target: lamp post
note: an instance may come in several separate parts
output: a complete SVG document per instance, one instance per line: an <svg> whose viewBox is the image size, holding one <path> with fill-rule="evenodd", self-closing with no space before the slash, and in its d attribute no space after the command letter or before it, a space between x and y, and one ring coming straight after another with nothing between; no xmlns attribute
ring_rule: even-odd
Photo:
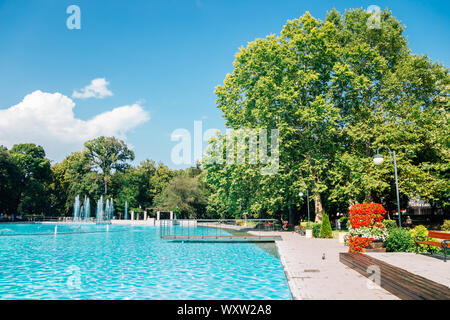
<svg viewBox="0 0 450 320"><path fill-rule="evenodd" d="M375 165L380 165L384 162L384 158L379 152L381 148L385 148L389 150L390 160L391 164L393 159L394 167L395 183L396 187L397 207L398 212L399 226L400 227L402 226L401 221L400 201L399 197L398 180L397 175L397 171L396 156L395 151L391 151L390 147L382 146L377 149L377 154L374 156L373 160Z"/></svg>
<svg viewBox="0 0 450 320"><path fill-rule="evenodd" d="M308 219L308 223L310 220L310 215L309 200L309 192L310 191L306 190L307 198L307 205ZM304 195L303 192L300 191L299 194L300 198L301 197Z"/></svg>

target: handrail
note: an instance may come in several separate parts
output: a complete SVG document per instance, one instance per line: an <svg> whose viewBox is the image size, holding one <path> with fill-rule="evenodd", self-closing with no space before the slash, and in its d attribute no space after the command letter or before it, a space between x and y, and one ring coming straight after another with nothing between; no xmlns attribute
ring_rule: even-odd
<svg viewBox="0 0 450 320"><path fill-rule="evenodd" d="M255 240L257 238L263 240L269 237L262 234L267 231L276 231L281 229L281 224L279 224L277 219L219 219L188 219L160 220L159 224L160 228L160 238L168 240L172 239L181 238L188 240L199 240L214 239L218 240L223 238ZM231 235L224 236L218 231L222 229L231 232ZM191 230L195 228L193 232Z"/></svg>

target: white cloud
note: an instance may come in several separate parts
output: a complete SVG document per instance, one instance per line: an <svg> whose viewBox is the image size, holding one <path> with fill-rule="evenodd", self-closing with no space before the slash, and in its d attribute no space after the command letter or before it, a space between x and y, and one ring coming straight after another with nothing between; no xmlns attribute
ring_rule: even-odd
<svg viewBox="0 0 450 320"><path fill-rule="evenodd" d="M87 121L75 117L73 111L75 104L72 99L59 93L46 93L39 90L25 96L22 102L7 109L0 111L0 145L4 145L9 148L14 144L31 142L43 146L49 158L60 161L71 152L81 150L84 142L102 135L109 136L115 136L121 139L126 139L126 132L149 120L150 116L138 103L115 108L110 111L102 113Z"/></svg>
<svg viewBox="0 0 450 320"><path fill-rule="evenodd" d="M105 78L99 78L92 80L90 84L80 90L82 92L74 91L71 97L76 98L84 99L88 98L92 98L92 97L101 99L108 96L112 96L114 94L108 89L107 88L107 84L108 86L109 82L107 82Z"/></svg>

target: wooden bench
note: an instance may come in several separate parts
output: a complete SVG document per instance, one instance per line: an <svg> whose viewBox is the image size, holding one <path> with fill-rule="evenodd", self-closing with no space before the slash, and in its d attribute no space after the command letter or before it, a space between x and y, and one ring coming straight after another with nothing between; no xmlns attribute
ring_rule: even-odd
<svg viewBox="0 0 450 320"><path fill-rule="evenodd" d="M444 248L443 249L444 253L444 262L448 261L447 260L447 248L449 247L450 239L450 233L443 232L429 231L428 233L428 237L417 237L414 239L416 247L416 253L418 253L418 248L420 244L427 245L428 247L429 252L432 254L431 246ZM437 239L442 239L442 241L437 241L429 240L430 238Z"/></svg>
<svg viewBox="0 0 450 320"><path fill-rule="evenodd" d="M364 254L358 253L339 253L340 262L358 272L367 278L373 274L374 266L379 268L380 286L401 299L406 300L450 300L450 288L444 285L418 275L414 274L403 269L392 265L380 260Z"/></svg>

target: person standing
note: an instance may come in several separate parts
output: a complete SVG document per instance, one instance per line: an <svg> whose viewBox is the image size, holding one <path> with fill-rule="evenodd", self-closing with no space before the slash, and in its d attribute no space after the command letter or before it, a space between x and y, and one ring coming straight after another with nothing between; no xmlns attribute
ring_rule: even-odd
<svg viewBox="0 0 450 320"><path fill-rule="evenodd" d="M406 221L407 225L408 228L412 228L412 221L410 217L411 216L407 216L407 217Z"/></svg>

